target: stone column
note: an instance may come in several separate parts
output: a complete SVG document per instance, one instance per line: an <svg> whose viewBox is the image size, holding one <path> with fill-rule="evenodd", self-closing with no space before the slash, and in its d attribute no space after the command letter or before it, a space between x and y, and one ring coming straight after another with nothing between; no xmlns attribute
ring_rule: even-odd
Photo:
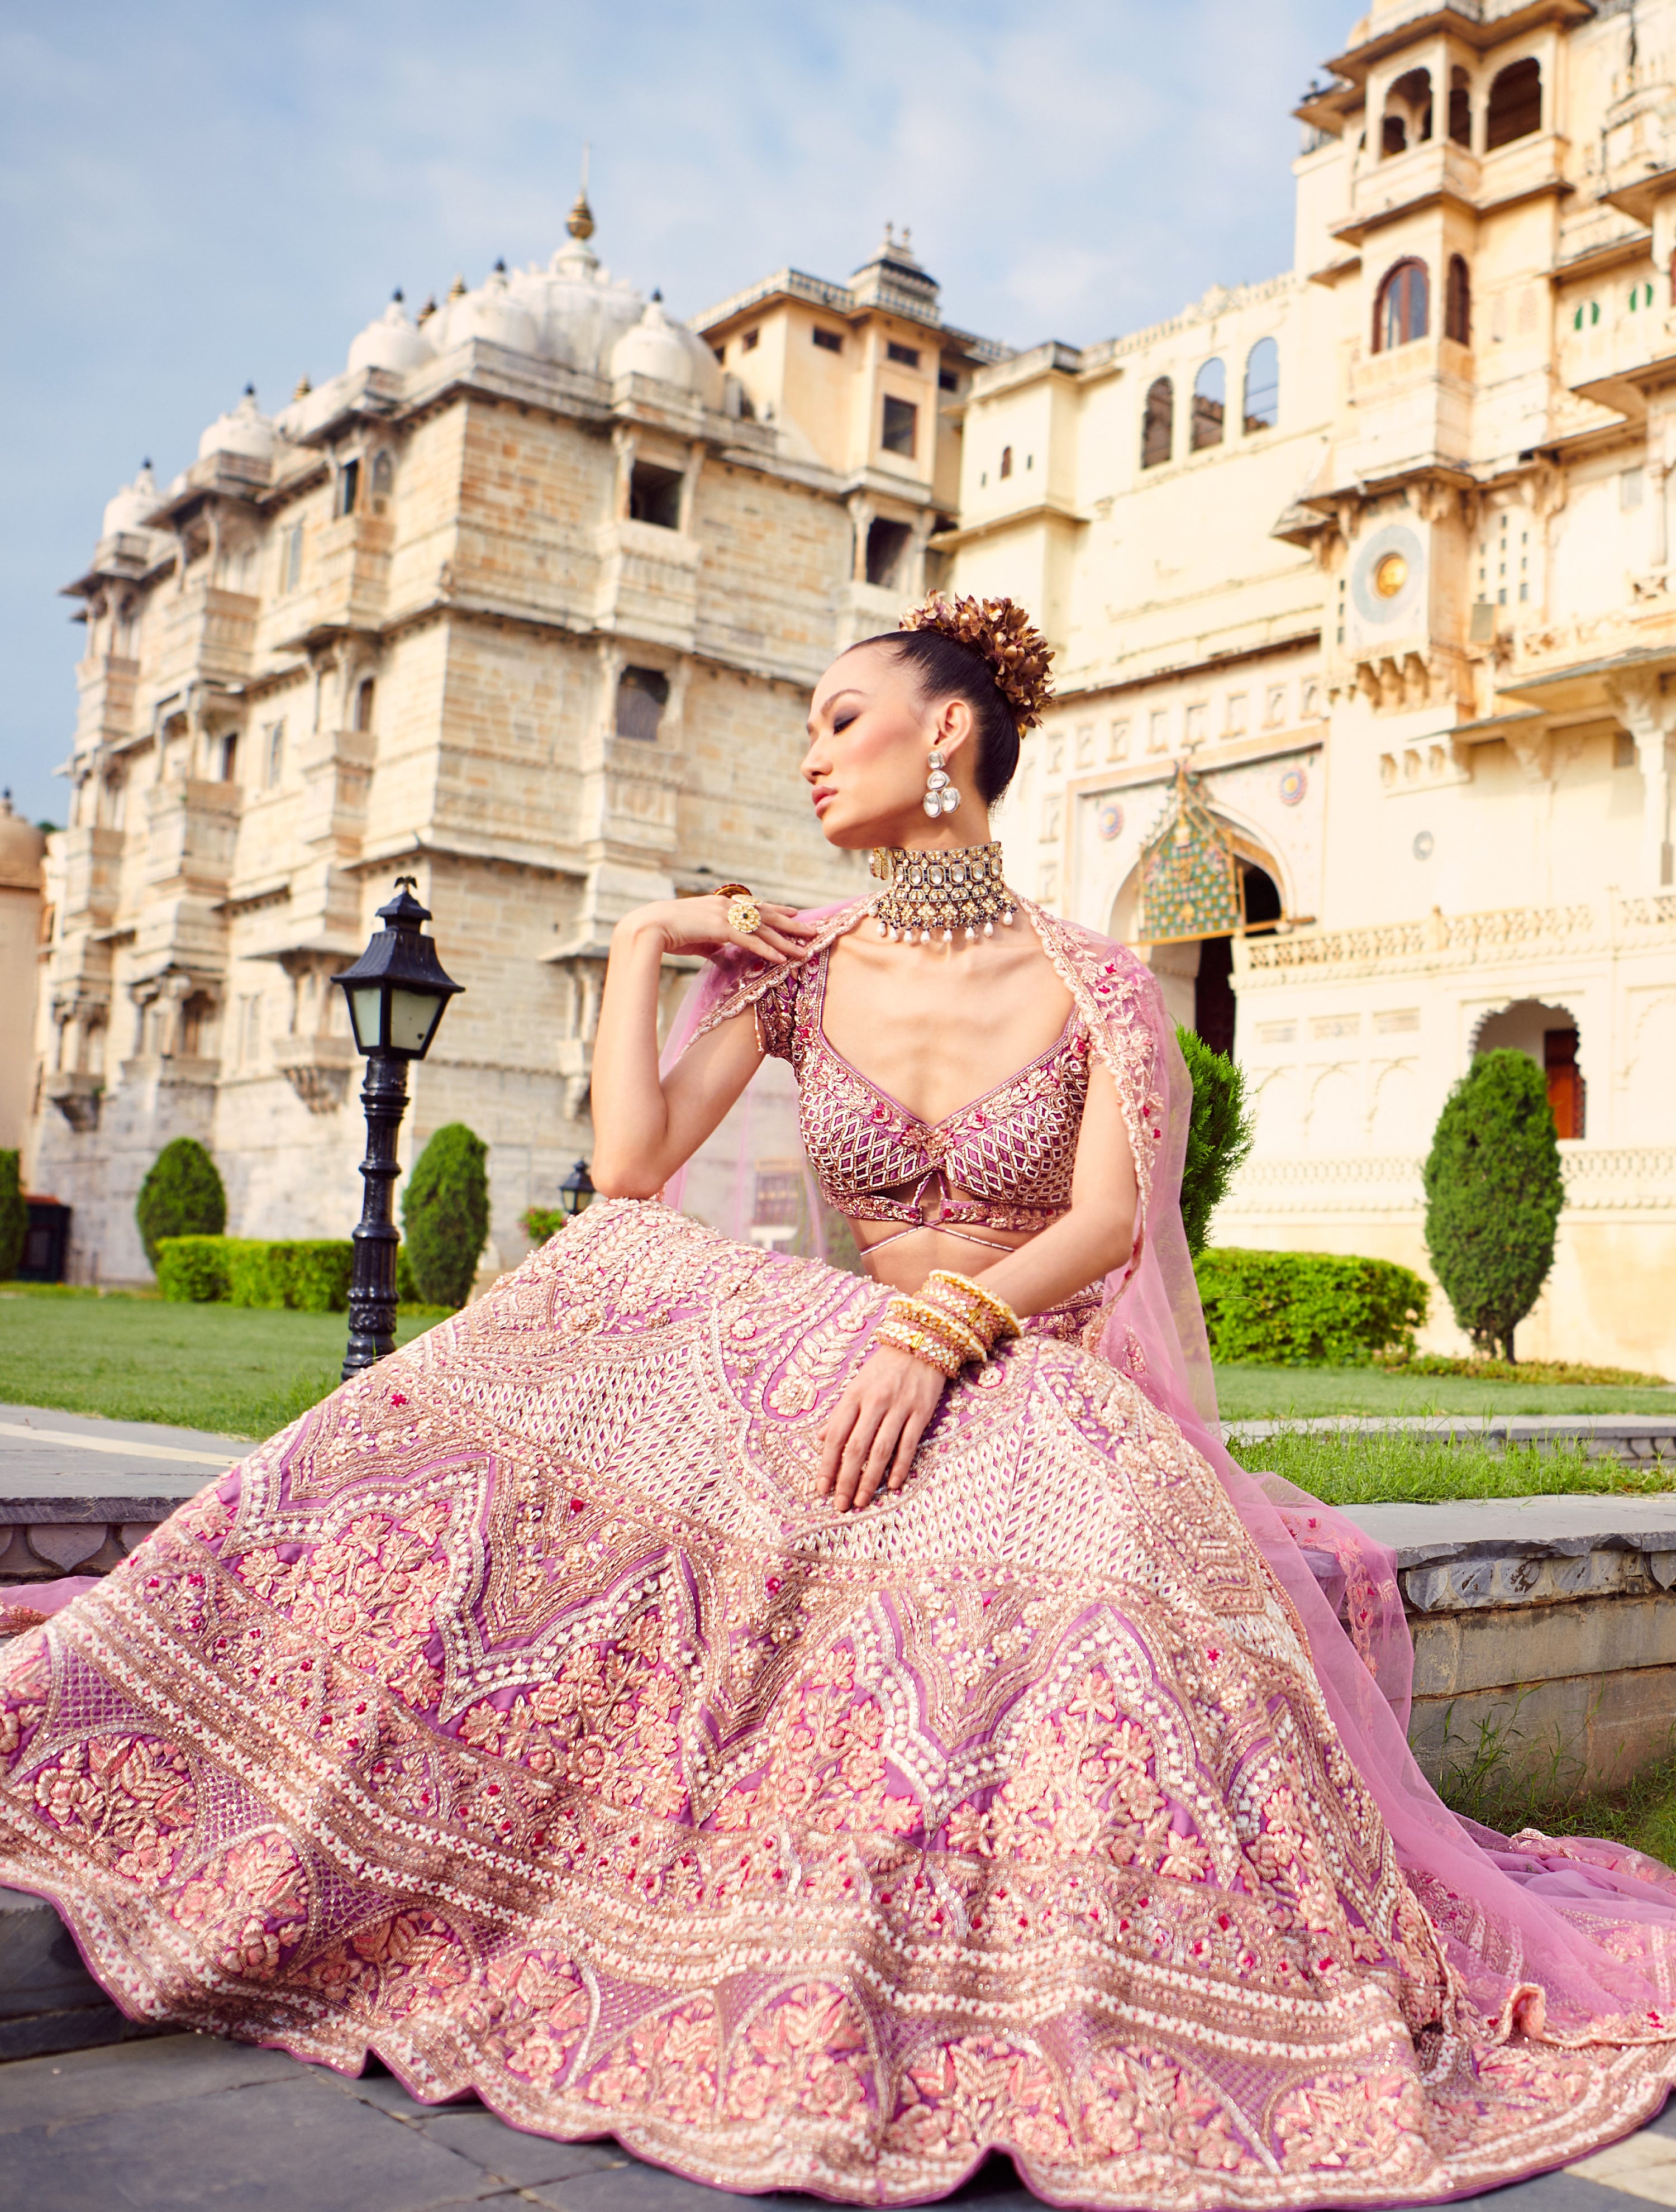
<svg viewBox="0 0 1676 2212"><path fill-rule="evenodd" d="M1655 673L1627 672L1608 685L1609 695L1619 716L1634 739L1644 790L1643 857L1640 872L1643 890L1651 891L1669 887L1673 879L1672 851L1669 831L1670 800L1670 741L1676 730L1676 695L1665 689L1665 680Z"/></svg>
<svg viewBox="0 0 1676 2212"><path fill-rule="evenodd" d="M853 538L852 580L859 583L866 582L867 540L874 513L872 503L865 493L857 492L851 495L846 503L853 523Z"/></svg>

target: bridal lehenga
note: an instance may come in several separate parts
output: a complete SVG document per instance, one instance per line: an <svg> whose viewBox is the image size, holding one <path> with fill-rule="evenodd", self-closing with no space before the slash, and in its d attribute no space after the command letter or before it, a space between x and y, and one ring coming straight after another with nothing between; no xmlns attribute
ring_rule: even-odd
<svg viewBox="0 0 1676 2212"><path fill-rule="evenodd" d="M659 1202L599 1201L473 1306L343 1389L207 1489L73 1603L22 1590L0 1672L0 1878L52 1898L109 1991L134 2016L266 2044L351 2071L374 2051L423 2100L477 2093L513 2124L564 2138L600 2136L716 2186L898 2204L945 2194L996 2148L1049 2201L1110 2207L1375 2205L1460 2196L1581 2155L1655 2112L1676 2069L1676 1876L1637 1854L1582 1840L1495 1836L1447 1813L1414 1768L1401 1733L1406 1641L1388 1560L1330 1513L1226 1460L1194 1376L1203 1352L1176 1211L1185 1095L1151 981L1122 951L1027 909L1076 1006L1059 1047L950 1122L926 1129L826 1046L819 1019L824 950L853 909L834 918L804 972L715 969L686 1029L748 1012L801 1079L804 1135L832 1204L908 1184L974 1228L1052 1199L1090 1054L1117 1078L1146 1200L1140 1266L1042 1320L948 1392L905 1490L841 1517L817 1494L818 1430L869 1344L888 1292L854 1273L726 1233Z"/></svg>

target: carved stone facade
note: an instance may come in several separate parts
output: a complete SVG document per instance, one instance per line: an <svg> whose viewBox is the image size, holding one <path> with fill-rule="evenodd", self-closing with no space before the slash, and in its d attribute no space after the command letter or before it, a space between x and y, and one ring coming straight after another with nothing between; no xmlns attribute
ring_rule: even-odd
<svg viewBox="0 0 1676 2212"><path fill-rule="evenodd" d="M251 395L204 432L197 460L161 492L148 471L110 502L92 566L72 586L87 620L70 828L52 839L46 874L52 912L29 1141L33 1183L75 1207L72 1273L111 1280L144 1275L132 1208L140 1178L164 1141L186 1133L210 1145L228 1187L230 1226L245 1235L343 1235L357 1216L363 1132L342 995L329 981L363 945L398 871L416 877L446 965L466 987L416 1079L404 1158L443 1121L464 1119L490 1145L492 1269L522 1254L519 1220L587 1151L592 1043L610 929L629 906L738 877L773 898L830 901L858 886L865 862L823 846L796 781L810 685L842 642L894 621L919 584L939 489L957 479L958 424L945 392L1001 350L943 325L936 286L894 240L846 288L786 272L756 295L844 393L846 438L811 438L799 423L804 361L780 337L776 376L729 374L707 341L600 268L583 202L550 267L495 273L410 320L399 301L353 342L346 371L266 418ZM881 514L903 526L890 586L867 582L868 531ZM921 405L903 451L900 355L913 352ZM824 343L799 324L814 294Z"/></svg>
<svg viewBox="0 0 1676 2212"><path fill-rule="evenodd" d="M1281 277L1205 297L1171 322L1087 348L1041 347L979 373L965 414L959 528L932 540L961 589L1008 589L1042 607L1060 650L1061 698L1002 821L1014 876L1073 916L1135 939L1139 858L1185 758L1243 865L1249 933L1152 951L1180 1016L1235 1042L1259 1098L1258 1150L1217 1229L1223 1242L1377 1252L1424 1267L1418 1166L1443 1097L1478 1048L1510 1042L1548 1064L1570 1191L1552 1287L1520 1335L1521 1351L1675 1370L1676 908L1669 787L1676 715L1676 566L1669 513L1676 419L1676 3L1553 1L1421 12L1376 4L1302 106L1295 266ZM1460 1346L1441 1298L1433 1342Z"/></svg>

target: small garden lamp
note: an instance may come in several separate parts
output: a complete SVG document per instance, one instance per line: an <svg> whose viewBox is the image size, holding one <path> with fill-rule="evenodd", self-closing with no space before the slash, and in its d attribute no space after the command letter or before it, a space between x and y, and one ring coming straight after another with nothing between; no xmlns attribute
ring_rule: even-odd
<svg viewBox="0 0 1676 2212"><path fill-rule="evenodd" d="M559 1203L568 1219L574 1218L586 1206L596 1193L591 1180L588 1164L579 1158L559 1185Z"/></svg>
<svg viewBox="0 0 1676 2212"><path fill-rule="evenodd" d="M398 878L397 896L378 910L382 927L352 967L331 979L344 991L356 1047L368 1062L361 1097L367 1126L367 1152L361 1166L364 1186L362 1216L353 1233L354 1255L349 1293L349 1336L342 1376L346 1381L394 1349L398 1236L392 1219L392 1188L398 1172L395 1139L407 1104L407 1062L425 1058L449 999L465 988L448 978L422 926L432 915L414 896L415 878Z"/></svg>

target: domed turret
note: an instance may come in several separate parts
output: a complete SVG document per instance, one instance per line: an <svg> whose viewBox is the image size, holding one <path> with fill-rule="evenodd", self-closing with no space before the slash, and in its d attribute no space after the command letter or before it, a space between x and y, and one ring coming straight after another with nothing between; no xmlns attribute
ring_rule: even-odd
<svg viewBox="0 0 1676 2212"><path fill-rule="evenodd" d="M428 337L407 319L401 293L398 290L382 315L366 326L350 343L347 368L351 374L371 369L404 374L434 357Z"/></svg>
<svg viewBox="0 0 1676 2212"><path fill-rule="evenodd" d="M639 322L618 340L611 353L610 374L614 380L635 374L691 392L695 385L695 366L679 331L666 315L659 298L654 296L648 303Z"/></svg>
<svg viewBox="0 0 1676 2212"><path fill-rule="evenodd" d="M258 410L253 386L248 386L236 409L221 416L205 430L200 440L197 456L200 461L218 454L237 455L265 462L272 459L276 442L276 427Z"/></svg>
<svg viewBox="0 0 1676 2212"><path fill-rule="evenodd" d="M534 354L539 351L537 320L513 294L504 268L497 266L482 287L450 300L434 319L442 325L434 342L439 352L477 338L518 352Z"/></svg>
<svg viewBox="0 0 1676 2212"><path fill-rule="evenodd" d="M9 790L0 793L0 886L36 890L39 887L41 862L46 850L46 836L33 824L15 814Z"/></svg>
<svg viewBox="0 0 1676 2212"><path fill-rule="evenodd" d="M121 488L105 507L101 537L107 538L121 532L136 532L144 528L148 516L156 508L161 498L149 459L143 462L134 482Z"/></svg>
<svg viewBox="0 0 1676 2212"><path fill-rule="evenodd" d="M723 402L723 378L709 347L695 334L667 316L659 295L653 295L639 322L618 341L610 356L610 374L614 380L631 374L651 379L696 396L706 405L718 410Z"/></svg>

